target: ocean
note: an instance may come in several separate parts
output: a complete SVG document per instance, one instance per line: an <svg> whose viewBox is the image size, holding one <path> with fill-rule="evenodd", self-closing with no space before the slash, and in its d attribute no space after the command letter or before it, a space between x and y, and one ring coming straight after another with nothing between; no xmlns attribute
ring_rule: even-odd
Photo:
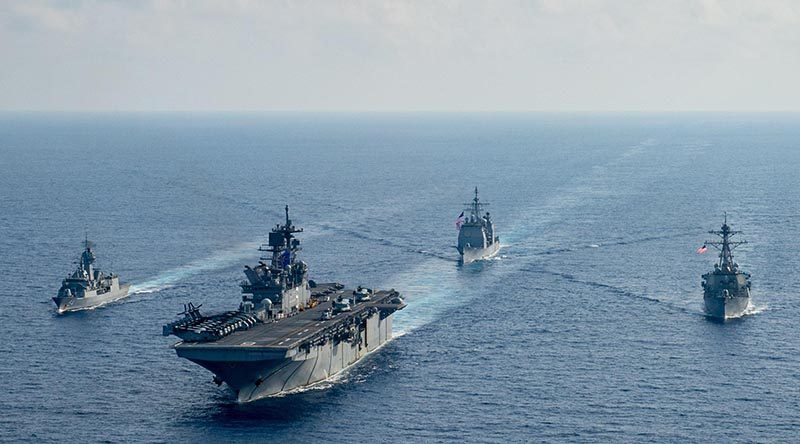
<svg viewBox="0 0 800 444"><path fill-rule="evenodd" d="M797 251L800 226L800 114L664 114L386 113L130 113L108 114L4 113L0 119L0 267L6 277L0 293L0 440L11 442L597 442L796 442L800 433L800 343L795 326L800 316L800 270ZM226 387L216 387L208 371L176 356L170 347L177 339L161 336L161 325L174 320L185 302L203 303L203 312L236 309L244 264L255 264L269 228L281 221L286 204L296 225L303 226L301 259L309 264L311 279L400 290L409 306L395 315L395 339L336 379L299 393L238 405ZM719 324L703 316L700 275L711 270L716 256L694 252L723 222L723 213L748 243L734 250L736 262L753 276L752 307L744 317ZM86 234L95 243L99 269L112 270L133 285L129 299L93 310L58 316L51 298L74 265ZM455 221L476 185L494 218L503 248L496 259L462 266L457 263Z"/></svg>

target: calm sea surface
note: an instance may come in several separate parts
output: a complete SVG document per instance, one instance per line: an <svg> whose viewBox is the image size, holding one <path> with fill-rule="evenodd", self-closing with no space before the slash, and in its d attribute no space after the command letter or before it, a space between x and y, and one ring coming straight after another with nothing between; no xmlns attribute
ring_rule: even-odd
<svg viewBox="0 0 800 444"><path fill-rule="evenodd" d="M0 440L38 442L643 442L797 442L800 438L800 343L796 326L800 316L800 115L688 114L647 115L441 114L128 114L112 115L0 114L0 335ZM241 405L203 369L177 357L160 330L190 300L210 311L236 308L243 265L256 263L267 230L281 219L283 204L289 204L294 222L305 227L303 256L313 279L398 289L407 296L408 308L395 316L397 338L337 380L307 392ZM711 229L719 229L724 211L749 242L735 251L740 267L753 274L753 306L747 316L720 325L703 317L700 275L711 269L715 256L694 254ZM80 252L85 229L96 243L99 268L114 270L134 287L126 301L90 311L58 317L51 299ZM495 218L503 245L500 258L463 267L456 263L454 220L476 184Z"/></svg>

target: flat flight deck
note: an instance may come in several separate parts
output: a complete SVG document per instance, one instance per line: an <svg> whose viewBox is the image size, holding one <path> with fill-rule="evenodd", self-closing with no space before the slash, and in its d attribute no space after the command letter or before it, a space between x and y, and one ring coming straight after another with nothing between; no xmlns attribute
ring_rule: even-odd
<svg viewBox="0 0 800 444"><path fill-rule="evenodd" d="M399 294L395 291L387 290L377 291L370 295L372 300L356 303L352 289L335 290L335 284L319 284L311 290L313 295L322 294L327 290L331 290L328 294L330 301L321 302L313 308L305 310L293 316L266 323L260 323L248 329L232 333L216 341L204 342L181 342L175 346L179 348L189 347L194 348L228 348L235 347L292 349L326 329L342 323L348 319L372 307L378 307L385 306L388 302ZM333 302L340 296L351 300L352 311L337 313L329 320L321 320L323 313L333 306Z"/></svg>

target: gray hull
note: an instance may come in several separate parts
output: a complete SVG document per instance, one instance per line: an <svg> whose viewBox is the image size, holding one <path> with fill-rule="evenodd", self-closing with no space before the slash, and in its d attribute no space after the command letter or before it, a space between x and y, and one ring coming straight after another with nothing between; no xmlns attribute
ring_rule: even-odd
<svg viewBox="0 0 800 444"><path fill-rule="evenodd" d="M721 319L741 317L748 308L750 299L748 296L734 297L713 297L705 296L704 301L706 314L711 317Z"/></svg>
<svg viewBox="0 0 800 444"><path fill-rule="evenodd" d="M478 248L464 247L461 253L461 262L465 264L476 261L490 258L496 255L500 248L499 242L495 242L484 248Z"/></svg>
<svg viewBox="0 0 800 444"><path fill-rule="evenodd" d="M327 343L306 348L298 347L289 350L281 349L251 349L220 347L216 350L205 347L193 347L188 344L179 344L176 348L177 354L204 367L212 372L234 390L239 402L247 402L300 389L329 379L356 363L365 356L378 348L392 338L392 315L381 320L378 312L368 318L364 329L351 341L328 341Z"/></svg>
<svg viewBox="0 0 800 444"><path fill-rule="evenodd" d="M129 292L130 284L121 284L119 288L102 294L83 297L54 297L53 300L57 306L58 313L60 313L84 310L95 308L123 298L127 297Z"/></svg>

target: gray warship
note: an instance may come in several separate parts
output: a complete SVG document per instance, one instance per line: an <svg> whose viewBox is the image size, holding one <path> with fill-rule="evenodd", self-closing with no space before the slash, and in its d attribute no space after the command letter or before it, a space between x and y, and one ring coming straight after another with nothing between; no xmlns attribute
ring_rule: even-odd
<svg viewBox="0 0 800 444"><path fill-rule="evenodd" d="M460 261L465 264L478 260L490 258L498 253L500 246L499 237L495 235L495 228L489 212L483 213L483 207L489 204L479 202L477 186L474 191L475 195L472 202L463 204L467 207L460 215L456 223L459 232L457 249L460 254Z"/></svg>
<svg viewBox="0 0 800 444"><path fill-rule="evenodd" d="M59 313L91 309L123 298L128 295L130 284L120 284L118 275L112 273L107 275L93 267L96 258L93 249L93 244L87 238L84 242L84 250L81 255L77 268L63 280L57 296L53 298Z"/></svg>
<svg viewBox="0 0 800 444"><path fill-rule="evenodd" d="M702 275L702 287L704 291L704 304L707 315L713 318L722 319L739 317L747 310L750 300L750 274L741 271L733 260L732 250L737 246L746 243L746 241L730 241L731 237L742 232L731 230L727 223L727 214L720 231L713 230L708 233L718 235L722 241L707 241L701 248L704 252L708 245L720 250L719 261L715 265L713 271Z"/></svg>
<svg viewBox="0 0 800 444"><path fill-rule="evenodd" d="M238 310L207 316L200 314L199 307L190 303L185 305L182 318L163 327L164 336L174 335L182 340L173 346L177 354L205 368L214 374L213 381L219 385L225 383L235 392L238 402L246 402L294 390L326 380L350 366L392 338L392 314L406 305L396 290L378 291L362 287L350 291L337 283L317 283L307 279L308 268L305 262L297 260L300 244L293 234L304 231L291 223L287 205L285 223L276 225L269 234L268 245L262 245L258 250L269 252L271 257L262 257L256 267L245 266L246 280L240 284L243 295Z"/></svg>

